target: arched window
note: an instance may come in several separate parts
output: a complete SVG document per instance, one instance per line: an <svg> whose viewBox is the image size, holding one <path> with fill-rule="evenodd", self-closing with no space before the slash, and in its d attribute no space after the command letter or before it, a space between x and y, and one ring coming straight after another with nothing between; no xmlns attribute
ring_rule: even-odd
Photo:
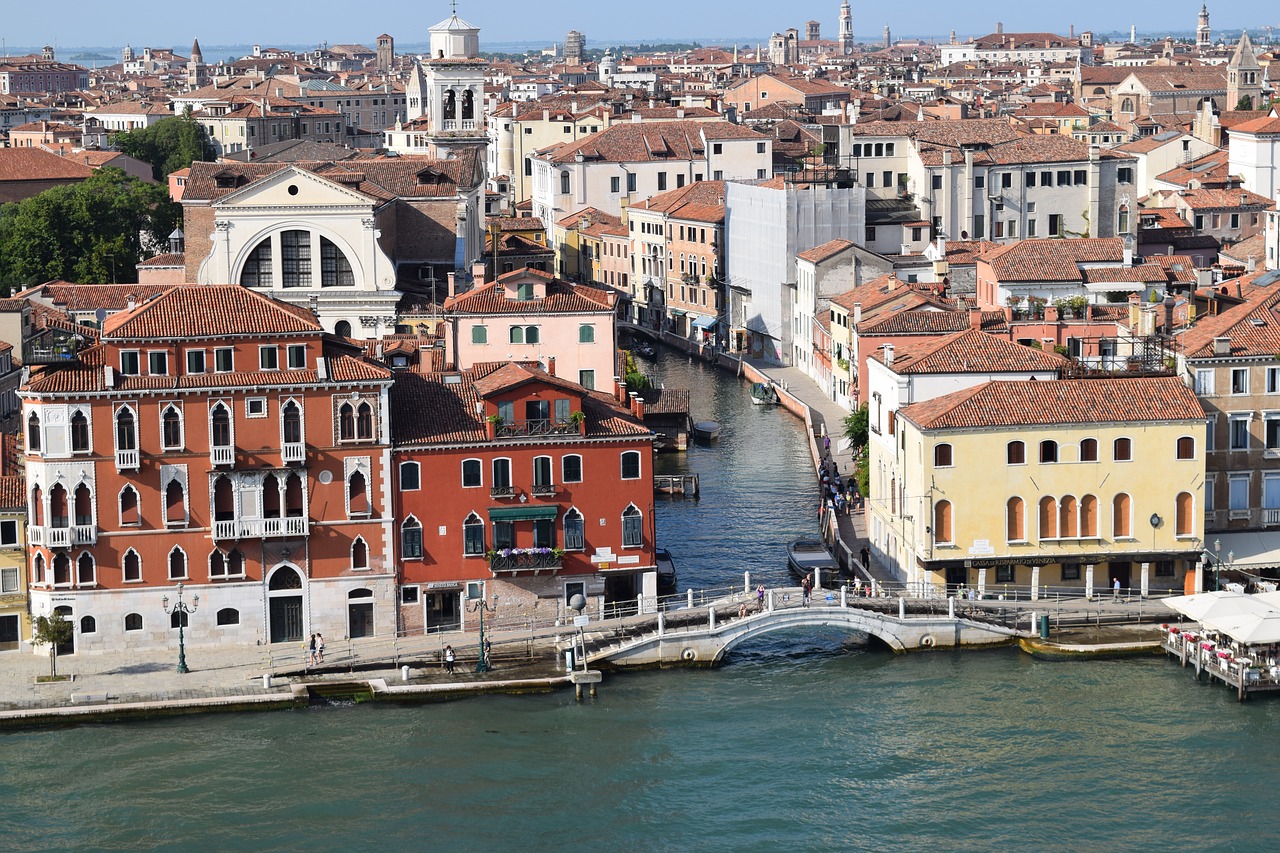
<svg viewBox="0 0 1280 853"><path fill-rule="evenodd" d="M225 553L215 549L209 556L209 575L211 580L232 577L242 577L244 573L244 560L237 548Z"/></svg>
<svg viewBox="0 0 1280 853"><path fill-rule="evenodd" d="M525 344L536 344L540 343L540 330L538 326L528 326L525 330Z"/></svg>
<svg viewBox="0 0 1280 853"><path fill-rule="evenodd" d="M41 423L40 418L37 412L33 411L28 418L27 431L27 447L30 452L39 452L42 446L41 437Z"/></svg>
<svg viewBox="0 0 1280 853"><path fill-rule="evenodd" d="M94 525L92 492L86 483L81 483L76 487L73 499L74 521L77 526L89 526Z"/></svg>
<svg viewBox="0 0 1280 853"><path fill-rule="evenodd" d="M581 324L579 328L579 343L588 344L595 342L595 329L594 325L588 324Z"/></svg>
<svg viewBox="0 0 1280 853"><path fill-rule="evenodd" d="M49 493L50 515L50 526L57 528L65 528L70 526L67 490L60 484L55 484Z"/></svg>
<svg viewBox="0 0 1280 853"><path fill-rule="evenodd" d="M1078 502L1072 495L1061 498L1059 509L1059 537L1064 538L1076 538L1079 534Z"/></svg>
<svg viewBox="0 0 1280 853"><path fill-rule="evenodd" d="M269 474L262 480L262 512L264 518L275 519L281 517L282 491L280 480L273 474Z"/></svg>
<svg viewBox="0 0 1280 853"><path fill-rule="evenodd" d="M1042 463L1056 463L1058 460L1058 445L1056 441L1050 440L1045 440L1040 442L1040 452L1039 461Z"/></svg>
<svg viewBox="0 0 1280 853"><path fill-rule="evenodd" d="M143 622L141 614L137 613L130 613L125 616L124 623L124 630L127 632L141 631L143 627Z"/></svg>
<svg viewBox="0 0 1280 853"><path fill-rule="evenodd" d="M949 501L943 500L936 503L934 507L934 524L933 531L935 543L940 544L949 544L953 541L952 536L952 505Z"/></svg>
<svg viewBox="0 0 1280 853"><path fill-rule="evenodd" d="M1007 464L1012 465L1018 465L1025 464L1025 443L1020 440L1015 440L1007 443Z"/></svg>
<svg viewBox="0 0 1280 853"><path fill-rule="evenodd" d="M272 250L272 242L269 237L258 244L248 256L241 275L241 285L245 287L271 287L273 283Z"/></svg>
<svg viewBox="0 0 1280 853"><path fill-rule="evenodd" d="M235 491L230 479L224 476L219 476L214 482L214 517L216 521L230 521L235 519Z"/></svg>
<svg viewBox="0 0 1280 853"><path fill-rule="evenodd" d="M187 523L185 503L185 493L182 485L177 479L173 479L167 484L165 492L165 522L167 526L181 526Z"/></svg>
<svg viewBox="0 0 1280 853"><path fill-rule="evenodd" d="M368 402L361 402L357 409L356 420L357 438L361 440L368 440L373 438L373 412L372 408Z"/></svg>
<svg viewBox="0 0 1280 853"><path fill-rule="evenodd" d="M1053 497L1042 497L1039 503L1039 539L1058 539L1058 520L1057 503Z"/></svg>
<svg viewBox="0 0 1280 853"><path fill-rule="evenodd" d="M182 580L187 578L187 560L184 551L179 547L175 547L169 552L168 561L168 578L171 580Z"/></svg>
<svg viewBox="0 0 1280 853"><path fill-rule="evenodd" d="M217 611L216 616L216 626L227 626L238 625L240 621L240 615L237 609L231 608L222 608Z"/></svg>
<svg viewBox="0 0 1280 853"><path fill-rule="evenodd" d="M1117 222L1116 233L1120 235L1129 233L1130 214L1128 205L1122 203L1117 210Z"/></svg>
<svg viewBox="0 0 1280 853"><path fill-rule="evenodd" d="M46 576L45 571L46 565L44 556L38 552L33 559L33 578L36 583L50 583L50 578Z"/></svg>
<svg viewBox="0 0 1280 853"><path fill-rule="evenodd" d="M283 231L280 235L282 286L287 288L312 286L312 269L311 236L310 232L297 230Z"/></svg>
<svg viewBox="0 0 1280 853"><path fill-rule="evenodd" d="M474 93L469 89L463 90L462 101L462 119L474 119Z"/></svg>
<svg viewBox="0 0 1280 853"><path fill-rule="evenodd" d="M216 447L229 447L233 446L231 414L227 406L219 401L211 410L211 446Z"/></svg>
<svg viewBox="0 0 1280 853"><path fill-rule="evenodd" d="M421 559L423 555L423 541L421 524L411 515L402 523L401 534L402 544L401 553L404 559Z"/></svg>
<svg viewBox="0 0 1280 853"><path fill-rule="evenodd" d="M1098 534L1098 513L1097 498L1092 495L1085 495L1080 500L1080 536L1084 538L1096 538Z"/></svg>
<svg viewBox="0 0 1280 853"><path fill-rule="evenodd" d="M447 90L444 95L443 102L443 115L446 120L457 119L457 102L456 93L452 90Z"/></svg>
<svg viewBox="0 0 1280 853"><path fill-rule="evenodd" d="M365 475L358 470L351 473L348 482L348 502L349 514L353 516L370 514L370 506Z"/></svg>
<svg viewBox="0 0 1280 853"><path fill-rule="evenodd" d="M412 491L419 490L421 486L420 481L420 465L416 462L402 462L399 467L400 485L401 491Z"/></svg>
<svg viewBox="0 0 1280 853"><path fill-rule="evenodd" d="M566 454L562 459L562 482L567 483L575 483L582 482L583 477L582 456L578 454Z"/></svg>
<svg viewBox="0 0 1280 853"><path fill-rule="evenodd" d="M353 407L348 403L343 403L339 410L339 436L340 440L347 441L354 440L355 436L355 419Z"/></svg>
<svg viewBox="0 0 1280 853"><path fill-rule="evenodd" d="M579 551L585 548L584 537L585 527L583 515L575 508L571 508L565 515L563 520L564 538L564 551Z"/></svg>
<svg viewBox="0 0 1280 853"><path fill-rule="evenodd" d="M1193 496L1189 493L1184 492L1177 495L1175 505L1175 535L1180 536L1194 536L1194 518L1193 514L1194 504Z"/></svg>
<svg viewBox="0 0 1280 853"><path fill-rule="evenodd" d="M77 584L83 586L91 586L96 584L96 568L93 556L87 550L78 557L76 569Z"/></svg>
<svg viewBox="0 0 1280 853"><path fill-rule="evenodd" d="M1113 499L1113 538L1119 539L1131 537L1131 500L1129 495L1120 492Z"/></svg>
<svg viewBox="0 0 1280 853"><path fill-rule="evenodd" d="M131 548L125 553L122 563L122 574L124 582L140 582L142 578L141 562L140 557L137 551Z"/></svg>
<svg viewBox="0 0 1280 853"><path fill-rule="evenodd" d="M1194 439L1188 435L1177 439L1177 459L1182 460L1189 460L1194 459L1195 455Z"/></svg>
<svg viewBox="0 0 1280 853"><path fill-rule="evenodd" d="M64 553L59 553L53 557L52 566L54 584L66 586L71 584L71 565L69 557Z"/></svg>
<svg viewBox="0 0 1280 853"><path fill-rule="evenodd" d="M1124 437L1114 439L1113 446L1113 459L1116 461L1131 461L1132 457L1132 444L1131 439Z"/></svg>
<svg viewBox="0 0 1280 853"><path fill-rule="evenodd" d="M211 580L226 577L226 561L223 553L216 549L209 554L209 576Z"/></svg>
<svg viewBox="0 0 1280 853"><path fill-rule="evenodd" d="M334 330L334 334L339 337L350 338L352 334L352 328L350 323L345 320L340 320L335 325Z"/></svg>
<svg viewBox="0 0 1280 853"><path fill-rule="evenodd" d="M127 407L123 407L116 412L116 450L133 450L137 448L136 420L133 411Z"/></svg>
<svg viewBox="0 0 1280 853"><path fill-rule="evenodd" d="M484 521L476 514L471 512L463 522L464 544L464 556L479 556L485 553Z"/></svg>
<svg viewBox="0 0 1280 853"><path fill-rule="evenodd" d="M1098 461L1098 444L1096 439L1088 438L1081 441L1079 453L1081 462L1094 462Z"/></svg>
<svg viewBox="0 0 1280 853"><path fill-rule="evenodd" d="M622 547L640 547L643 542L643 516L640 510L632 504L627 507L622 516L623 532Z"/></svg>
<svg viewBox="0 0 1280 853"><path fill-rule="evenodd" d="M90 448L90 435L88 419L82 411L76 411L72 416L70 421L72 452L88 452Z"/></svg>
<svg viewBox="0 0 1280 853"><path fill-rule="evenodd" d="M305 512L304 501L304 493L302 479L296 472L291 472L285 482L285 513L288 518L302 518Z"/></svg>
<svg viewBox="0 0 1280 853"><path fill-rule="evenodd" d="M338 246L326 238L321 237L320 241L322 268L321 287L351 287L355 284L353 271L350 263L346 256Z"/></svg>
<svg viewBox="0 0 1280 853"><path fill-rule="evenodd" d="M43 526L44 513L43 494L41 487L37 484L32 487L31 492L30 509L29 513L30 517L30 522L32 526Z"/></svg>
<svg viewBox="0 0 1280 853"><path fill-rule="evenodd" d="M1122 99L1120 111L1124 113L1134 113L1134 100L1130 97L1126 97Z"/></svg>
<svg viewBox="0 0 1280 853"><path fill-rule="evenodd" d="M626 451L621 454L621 478L625 480L628 479L638 479L641 475L641 454L637 451Z"/></svg>
<svg viewBox="0 0 1280 853"><path fill-rule="evenodd" d="M951 467L953 463L952 456L952 445L947 443L943 443L934 446L934 467Z"/></svg>
<svg viewBox="0 0 1280 853"><path fill-rule="evenodd" d="M85 634L89 634L96 633L96 619L92 616L84 616L80 621L80 633Z"/></svg>
<svg viewBox="0 0 1280 853"><path fill-rule="evenodd" d="M1008 542L1020 542L1025 541L1025 508L1024 501L1019 497L1012 497L1006 503L1006 534Z"/></svg>
<svg viewBox="0 0 1280 853"><path fill-rule="evenodd" d="M524 344L524 327L520 326L511 326L509 332L509 342L513 344Z"/></svg>
<svg viewBox="0 0 1280 853"><path fill-rule="evenodd" d="M281 415L282 419L282 436L285 443L302 443L301 410L297 403L291 400L283 406Z"/></svg>
<svg viewBox="0 0 1280 853"><path fill-rule="evenodd" d="M168 405L162 415L162 444L165 449L177 449L183 447L183 437L181 416L176 406Z"/></svg>
<svg viewBox="0 0 1280 853"><path fill-rule="evenodd" d="M367 570L369 567L368 554L368 547L363 537L357 537L353 543L351 553L351 566L353 570Z"/></svg>

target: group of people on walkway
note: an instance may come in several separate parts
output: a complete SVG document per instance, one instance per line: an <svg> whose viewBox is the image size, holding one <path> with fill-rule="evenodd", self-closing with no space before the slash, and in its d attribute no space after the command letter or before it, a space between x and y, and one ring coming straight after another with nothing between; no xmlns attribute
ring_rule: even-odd
<svg viewBox="0 0 1280 853"><path fill-rule="evenodd" d="M822 504L824 509L848 515L862 508L863 500L854 474L850 474L846 480L840 476L838 462L830 455L830 436L824 436L824 451L819 473L822 492Z"/></svg>
<svg viewBox="0 0 1280 853"><path fill-rule="evenodd" d="M310 635L308 651L308 666L314 666L324 663L325 642L322 634L317 632Z"/></svg>

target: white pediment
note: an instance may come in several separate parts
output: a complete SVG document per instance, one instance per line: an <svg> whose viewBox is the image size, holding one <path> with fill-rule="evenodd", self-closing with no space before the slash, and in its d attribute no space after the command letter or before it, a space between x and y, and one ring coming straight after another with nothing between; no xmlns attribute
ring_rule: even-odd
<svg viewBox="0 0 1280 853"><path fill-rule="evenodd" d="M364 205L371 208L380 202L357 190L354 183L349 185L296 167L290 166L227 195L216 202L215 206L219 208L282 207L312 207ZM345 176L351 172L335 171L334 178Z"/></svg>

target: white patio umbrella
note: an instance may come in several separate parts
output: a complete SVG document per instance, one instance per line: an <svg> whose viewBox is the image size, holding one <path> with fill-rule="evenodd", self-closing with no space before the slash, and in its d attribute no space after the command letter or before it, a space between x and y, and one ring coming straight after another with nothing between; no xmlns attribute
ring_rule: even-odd
<svg viewBox="0 0 1280 853"><path fill-rule="evenodd" d="M1280 611L1268 613L1244 613L1218 618L1208 618L1201 623L1230 637L1235 641L1247 645L1260 645L1280 642Z"/></svg>
<svg viewBox="0 0 1280 853"><path fill-rule="evenodd" d="M1253 596L1231 591L1221 590L1190 595L1178 596L1162 599L1163 603L1171 609L1194 621L1201 622L1210 617L1222 617L1245 613L1280 612L1280 605L1259 600L1261 596Z"/></svg>

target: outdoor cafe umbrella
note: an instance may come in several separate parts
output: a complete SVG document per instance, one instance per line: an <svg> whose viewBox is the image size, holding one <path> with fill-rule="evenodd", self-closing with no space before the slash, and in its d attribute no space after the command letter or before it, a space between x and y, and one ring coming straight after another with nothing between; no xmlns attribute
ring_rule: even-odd
<svg viewBox="0 0 1280 853"><path fill-rule="evenodd" d="M1178 596L1162 599L1163 603L1171 609L1194 621L1201 622L1210 617L1223 617L1237 614L1263 612L1280 612L1280 606L1259 600L1260 596L1253 596L1231 591L1221 590L1185 596Z"/></svg>
<svg viewBox="0 0 1280 853"><path fill-rule="evenodd" d="M1230 637L1234 641L1246 645L1264 645L1280 642L1280 611L1268 613L1245 613L1204 620L1202 624Z"/></svg>

